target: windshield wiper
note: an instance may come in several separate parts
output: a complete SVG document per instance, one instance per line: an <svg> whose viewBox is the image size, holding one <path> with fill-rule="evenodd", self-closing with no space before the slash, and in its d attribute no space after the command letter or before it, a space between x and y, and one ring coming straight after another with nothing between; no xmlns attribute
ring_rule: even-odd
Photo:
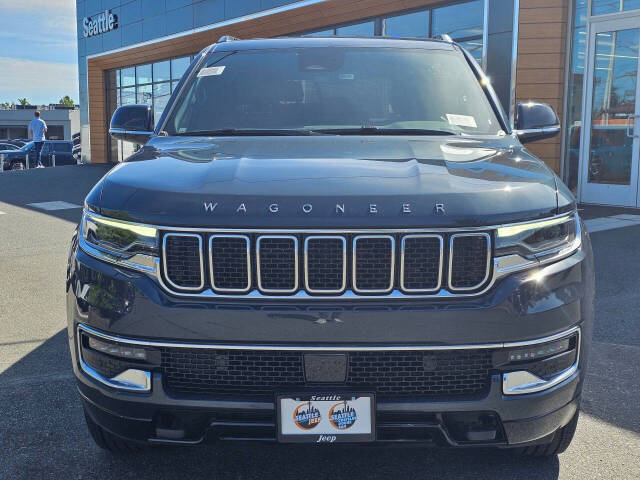
<svg viewBox="0 0 640 480"><path fill-rule="evenodd" d="M344 128L333 128L312 130L313 132L317 132L325 134L344 135L405 135L409 136L432 135L434 136L439 135L459 135L458 132L447 130L424 129L406 128L383 128L372 126L362 126L364 127Z"/></svg>
<svg viewBox="0 0 640 480"><path fill-rule="evenodd" d="M323 135L323 133L313 131L304 129L247 129L225 128L227 129L207 130L201 130L175 133L174 136L300 136Z"/></svg>

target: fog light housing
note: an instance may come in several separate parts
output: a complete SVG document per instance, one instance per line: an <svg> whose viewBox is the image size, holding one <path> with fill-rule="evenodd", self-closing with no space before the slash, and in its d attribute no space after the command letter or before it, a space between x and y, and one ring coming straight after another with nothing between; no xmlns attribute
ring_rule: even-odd
<svg viewBox="0 0 640 480"><path fill-rule="evenodd" d="M131 346L105 342L89 336L88 344L91 349L111 355L123 358L129 358L139 360L147 360L147 351L144 349Z"/></svg>
<svg viewBox="0 0 640 480"><path fill-rule="evenodd" d="M532 393L548 389L567 379L577 371L579 353L580 331L577 330L571 334L552 341L529 345L517 345L512 348L508 347L494 356L494 364L503 372L503 393L509 395Z"/></svg>

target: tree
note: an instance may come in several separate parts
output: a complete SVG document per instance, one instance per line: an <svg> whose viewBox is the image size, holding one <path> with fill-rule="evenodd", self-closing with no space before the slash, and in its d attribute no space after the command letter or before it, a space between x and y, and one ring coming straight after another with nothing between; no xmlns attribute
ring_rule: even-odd
<svg viewBox="0 0 640 480"><path fill-rule="evenodd" d="M60 99L59 104L65 106L69 107L73 107L75 105L74 100L67 95Z"/></svg>
<svg viewBox="0 0 640 480"><path fill-rule="evenodd" d="M19 104L24 106L25 105L31 105L27 98L18 98L18 100L17 100Z"/></svg>
<svg viewBox="0 0 640 480"><path fill-rule="evenodd" d="M10 109L11 107L11 103L6 101L1 103L0 104L0 108L5 109Z"/></svg>

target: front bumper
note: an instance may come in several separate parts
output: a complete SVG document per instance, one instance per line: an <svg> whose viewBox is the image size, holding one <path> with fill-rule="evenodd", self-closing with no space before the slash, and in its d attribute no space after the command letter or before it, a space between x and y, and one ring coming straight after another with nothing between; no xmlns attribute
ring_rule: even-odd
<svg viewBox="0 0 640 480"><path fill-rule="evenodd" d="M486 344L498 348L522 342L526 344L579 329L579 357L574 369L556 382L530 394L506 395L504 374L492 371L488 390L481 395L462 399L407 396L397 399L378 397L376 408L376 438L380 441L419 441L451 446L486 445L505 447L544 443L557 429L568 423L578 409L593 324L593 261L588 236L584 233L581 249L572 256L538 270L516 273L500 280L489 292L476 298L439 301L417 300L400 305L387 301L298 304L291 300L265 305L176 299L166 295L150 277L100 262L72 245L68 272L67 295L69 342L79 390L88 414L105 429L126 439L147 443L190 444L219 439L276 439L275 395L283 392L275 391L270 398L263 395L179 395L168 390L159 369L149 372L150 392L114 388L82 369L77 335L80 326L126 342L215 345L224 347L277 345L299 349L320 347L330 350L352 347L447 348L454 346L478 347ZM492 421L497 435L464 435L458 427Z"/></svg>

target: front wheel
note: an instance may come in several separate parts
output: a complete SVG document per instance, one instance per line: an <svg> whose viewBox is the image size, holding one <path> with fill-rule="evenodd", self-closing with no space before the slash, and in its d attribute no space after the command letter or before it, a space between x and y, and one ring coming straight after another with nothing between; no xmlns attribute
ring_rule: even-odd
<svg viewBox="0 0 640 480"><path fill-rule="evenodd" d="M11 165L11 169L14 170L24 170L25 168L23 163L19 162L15 162Z"/></svg>
<svg viewBox="0 0 640 480"><path fill-rule="evenodd" d="M555 456L564 452L569 446L575 434L579 416L579 408L568 424L561 428L555 432L552 439L549 443L522 448L517 450L521 455L535 457L548 457Z"/></svg>

